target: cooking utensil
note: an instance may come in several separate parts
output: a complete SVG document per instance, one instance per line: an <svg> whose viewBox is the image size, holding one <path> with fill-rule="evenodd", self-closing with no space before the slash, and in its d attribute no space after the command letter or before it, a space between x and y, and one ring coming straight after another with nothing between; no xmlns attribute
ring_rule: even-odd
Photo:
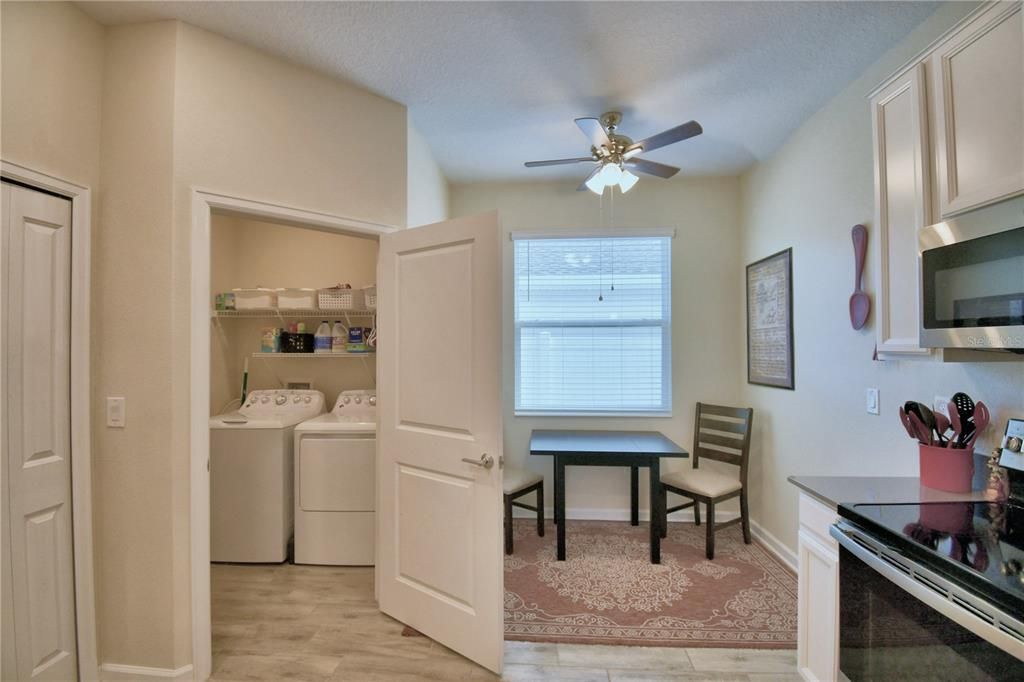
<svg viewBox="0 0 1024 682"><path fill-rule="evenodd" d="M939 444L945 448L947 445L948 441L945 437L946 432L950 429L950 419L940 412L934 412L935 424L935 431L938 436Z"/></svg>
<svg viewBox="0 0 1024 682"><path fill-rule="evenodd" d="M956 411L958 415L960 424L959 434L956 442L962 447L973 431L974 427L972 420L974 415L975 407L974 401L966 393L960 392L956 392L952 397L949 408L951 412ZM952 413L950 416L952 422Z"/></svg>
<svg viewBox="0 0 1024 682"><path fill-rule="evenodd" d="M906 411L904 407L900 407L899 412L900 418L908 434L912 438L916 440L921 444L928 445L932 444L931 432L916 414Z"/></svg>
<svg viewBox="0 0 1024 682"><path fill-rule="evenodd" d="M910 415L906 412L902 406L898 409L900 420L910 438L922 442L918 434L914 425L910 419Z"/></svg>
<svg viewBox="0 0 1024 682"><path fill-rule="evenodd" d="M925 428L927 428L929 444L933 444L931 436L936 427L935 416L931 409L922 403L914 401L907 401L904 406L905 411L909 414L916 415Z"/></svg>
<svg viewBox="0 0 1024 682"><path fill-rule="evenodd" d="M967 435L963 446L965 450L973 451L973 447L977 438L980 434L990 423L990 414L988 408L983 402L979 401L975 406L975 410L973 418L974 420L971 433Z"/></svg>
<svg viewBox="0 0 1024 682"><path fill-rule="evenodd" d="M859 330L865 325L869 315L871 306L870 297L862 291L861 282L865 260L867 240L867 231L864 225L857 224L852 229L852 238L855 255L855 289L849 300L849 308L851 323L855 330Z"/></svg>

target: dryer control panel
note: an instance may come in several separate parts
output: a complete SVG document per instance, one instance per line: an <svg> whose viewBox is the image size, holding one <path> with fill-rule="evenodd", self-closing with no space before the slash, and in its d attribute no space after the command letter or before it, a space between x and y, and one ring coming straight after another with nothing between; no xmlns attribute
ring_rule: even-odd
<svg viewBox="0 0 1024 682"><path fill-rule="evenodd" d="M377 422L377 401L376 392L372 390L349 390L340 392L332 413L339 417L346 417L353 420L364 422Z"/></svg>

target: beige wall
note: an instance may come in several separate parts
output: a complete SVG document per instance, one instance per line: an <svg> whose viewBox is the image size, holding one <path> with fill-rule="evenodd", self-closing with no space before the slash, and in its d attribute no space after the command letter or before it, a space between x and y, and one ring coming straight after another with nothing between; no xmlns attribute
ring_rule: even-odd
<svg viewBox="0 0 1024 682"><path fill-rule="evenodd" d="M211 284L213 293L229 291L233 288L258 286L323 288L347 282L356 288L376 283L377 240L249 220L241 217L216 215L212 224ZM249 361L249 390L276 388L290 379L312 379L317 390L323 391L329 406L341 390L375 387L375 356L369 355L365 359L349 358L328 361L291 356L282 359ZM283 325L275 319L226 318L214 321L211 333L211 415L221 412L229 401L238 398L245 358L260 350L262 328ZM342 314L326 312L323 317L332 323L337 319L346 321ZM307 329L313 333L321 320L306 318Z"/></svg>
<svg viewBox="0 0 1024 682"><path fill-rule="evenodd" d="M414 227L441 221L449 217L449 189L448 182L437 164L432 151L423 136L415 129L410 119L407 132L408 156L407 182L408 192L407 227Z"/></svg>
<svg viewBox="0 0 1024 682"><path fill-rule="evenodd" d="M873 166L867 93L971 8L966 5L946 5L821 110L809 119L773 157L742 178L743 263L748 263L785 248L793 247L796 373L795 392L747 385L743 376L743 401L755 408L754 458L751 465L753 518L791 549L796 547L797 492L785 479L791 475L918 475L916 448L904 433L896 415L897 406L910 398L931 403L932 397L962 390L993 407L993 422L985 448L1004 427L1008 417L1024 415L1024 363L943 365L930 361L871 361L875 342L875 318L860 332L850 328L847 304L853 285L853 256L849 229L858 222L869 226L869 241L876 237L873 215ZM880 388L881 415L865 414L865 388ZM732 307L743 325L744 300L741 288ZM865 282L871 282L879 263L869 257ZM746 359L741 347L734 359L740 369Z"/></svg>
<svg viewBox="0 0 1024 682"><path fill-rule="evenodd" d="M0 150L4 159L87 186L96 191L99 181L102 70L104 54L104 28L69 3L4 3L0 4L0 24L2 31L2 115L0 122Z"/></svg>
<svg viewBox="0 0 1024 682"><path fill-rule="evenodd" d="M545 458L530 458L527 451L530 432L537 428L584 428L660 430L688 448L692 438L693 406L697 400L730 404L738 400L739 388L735 361L742 343L735 309L741 286L735 276L739 268L738 184L736 178L714 178L665 181L644 177L630 193L615 197L614 221L606 198L602 214L601 200L590 192L575 192L578 182L491 184L456 184L452 186L452 213L455 217L497 209L506 232L552 228L585 234L587 230L612 225L623 228L665 227L677 229L672 245L673 387L674 412L672 418L600 418L514 417L514 360L512 263L511 241L504 239L503 300L504 347L503 351L505 455L511 465L538 470L551 482L551 462ZM567 503L570 515L628 519L629 497L627 470L580 468L567 478ZM646 473L641 474L641 508L646 509ZM549 503L553 485L548 486Z"/></svg>
<svg viewBox="0 0 1024 682"><path fill-rule="evenodd" d="M173 296L172 266L173 206L172 195L175 53L179 27L172 21L108 29L105 71L102 175L101 228L94 242L95 337L96 341L94 436L97 576L99 584L100 662L174 668L189 649L188 633L175 630L176 616L189 613L187 585L180 581L180 564L187 561L187 546L168 541L187 530L188 516L174 506L175 466L172 448L171 391L172 349L187 344L187 329L180 328L168 314ZM110 395L126 397L126 426L120 430L105 427L101 399Z"/></svg>

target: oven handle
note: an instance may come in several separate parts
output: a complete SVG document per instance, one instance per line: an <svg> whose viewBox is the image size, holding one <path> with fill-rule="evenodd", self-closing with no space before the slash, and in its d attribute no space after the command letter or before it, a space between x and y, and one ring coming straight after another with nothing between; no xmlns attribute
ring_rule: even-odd
<svg viewBox="0 0 1024 682"><path fill-rule="evenodd" d="M1024 623L960 588L945 578L915 562L911 561L894 549L880 542L844 520L840 520L830 528L830 533L840 545L885 578L954 622L1019 659L1024 661Z"/></svg>

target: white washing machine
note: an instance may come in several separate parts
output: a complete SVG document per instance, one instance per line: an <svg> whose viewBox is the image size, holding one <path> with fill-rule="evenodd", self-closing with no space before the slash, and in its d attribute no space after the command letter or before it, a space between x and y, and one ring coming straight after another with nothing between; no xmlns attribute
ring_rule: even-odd
<svg viewBox="0 0 1024 682"><path fill-rule="evenodd" d="M373 390L342 391L331 412L310 419L295 427L295 528L294 561L301 564L351 565L375 565L376 435L376 395Z"/></svg>
<svg viewBox="0 0 1024 682"><path fill-rule="evenodd" d="M238 411L210 418L210 484L211 560L215 562L277 563L285 562L293 527L293 433L296 425L324 411L324 395L318 390L275 390L253 390Z"/></svg>

